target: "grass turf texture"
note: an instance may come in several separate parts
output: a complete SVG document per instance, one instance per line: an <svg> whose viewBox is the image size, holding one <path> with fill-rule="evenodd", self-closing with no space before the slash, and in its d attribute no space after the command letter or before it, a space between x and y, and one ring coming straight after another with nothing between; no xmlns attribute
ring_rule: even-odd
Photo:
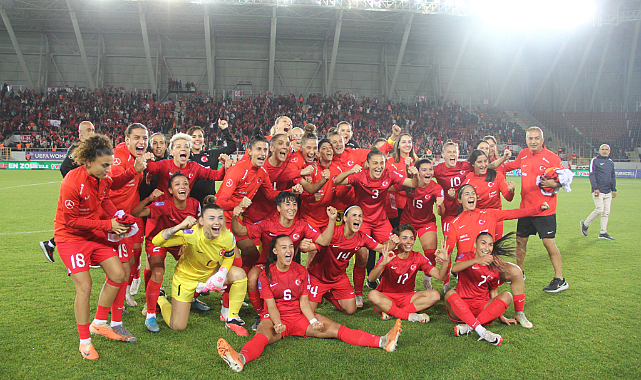
<svg viewBox="0 0 641 380"><path fill-rule="evenodd" d="M131 314L123 316L125 325L140 340L135 345L111 341L99 336L92 338L100 357L96 363L82 360L77 350L78 338L73 311L74 286L56 252L55 265L45 261L37 242L51 237L61 175L53 171L0 171L0 247L3 257L0 267L0 326L2 333L0 376L4 378L193 378L224 379L236 376L249 379L314 378L527 378L640 378L638 359L641 352L637 316L640 309L638 271L641 261L637 253L635 236L641 231L636 197L641 191L641 180L619 179L619 195L613 202L608 232L618 240L597 240L599 224L595 219L586 238L580 234L579 223L594 209L587 178L575 178L572 194L561 192L559 202L557 243L563 256L564 274L571 287L560 294L548 294L541 290L553 277L551 263L538 237L530 238L526 263L526 315L534 324L533 330L495 323L489 328L505 338L500 348L477 340L476 333L457 338L453 336L454 323L449 320L442 301L427 311L433 320L427 324L405 322L396 352L390 354L380 349L356 347L334 340L290 337L266 348L262 357L248 364L241 375L234 375L216 353L216 340L223 336L238 350L249 339L236 336L218 320L219 296L214 294L201 299L214 309L206 313L192 312L186 332L171 331L159 316L160 333L147 332L140 310L144 302L144 288L135 297L140 306L127 308ZM383 335L392 327L393 321L382 322L366 300L364 308L351 317L338 312L328 303L319 306L318 312L349 327ZM104 277L102 270L91 270L93 279L92 316ZM169 291L175 262L169 257L164 287ZM254 321L254 310L246 306L240 313L249 327ZM506 221L505 232L515 230L516 221ZM417 289L421 290L423 276L417 277ZM519 207L516 199L505 207ZM435 290L443 285L434 279ZM513 316L511 305L505 316ZM509 290L509 285L503 285L500 290Z"/></svg>

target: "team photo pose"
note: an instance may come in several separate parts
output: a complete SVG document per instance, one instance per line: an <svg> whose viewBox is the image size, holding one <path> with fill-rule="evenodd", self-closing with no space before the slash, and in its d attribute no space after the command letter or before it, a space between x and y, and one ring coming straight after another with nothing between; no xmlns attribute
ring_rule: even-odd
<svg viewBox="0 0 641 380"><path fill-rule="evenodd" d="M174 226L190 216L200 218L200 203L190 196L189 179L183 174L178 172L171 177L167 191L172 196L171 200L155 201L165 193L159 189L154 190L151 195L136 205L132 211L132 215L147 218L146 229L145 249L149 268L149 277L145 276L146 306L142 312L146 311L145 325L150 332L159 332L159 327L157 323L156 309L158 298L160 294L165 271L165 259L169 251L177 262L180 258L180 246L166 248L157 246L152 243L154 237L163 230Z"/></svg>
<svg viewBox="0 0 641 380"><path fill-rule="evenodd" d="M391 330L384 336L375 336L363 331L350 329L321 315L314 312L308 299L308 274L305 268L292 261L295 253L294 244L288 235L278 235L271 240L269 258L260 276L260 292L267 308L258 327L257 333L237 353L224 338L219 339L217 345L218 353L234 372L241 372L247 363L260 357L267 345L274 343L289 335L294 336L338 339L351 345L382 348L389 352L395 351L401 330L401 320L397 320Z"/></svg>
<svg viewBox="0 0 641 380"><path fill-rule="evenodd" d="M495 242L492 233L482 232L475 238L473 251L459 253L455 262L452 267L452 271L458 272L458 280L456 289L449 290L445 297L446 309L451 320L459 324L454 329L455 336L467 335L474 330L479 336L479 340L484 340L496 346L500 345L503 339L501 335L493 333L482 325L488 325L497 318L508 325L516 321L507 319L503 315L512 301L512 295L508 292L503 292L499 294L497 289L501 282L497 268L504 264L498 256L513 256L514 249L508 246L509 240L514 233L510 233ZM440 250L445 251L445 245Z"/></svg>
<svg viewBox="0 0 641 380"><path fill-rule="evenodd" d="M327 225L328 221L328 215L322 211L335 202L335 186L333 179L340 171L337 165L332 162L333 154L333 150L328 139L322 139L318 144L318 160L311 175L307 176L301 181L301 185L309 184L316 185L317 191L312 193L308 191L301 193L301 205L299 213L299 217L304 220L316 229L320 229ZM311 262L312 257L308 254L307 259L307 263ZM342 189L348 189L344 185ZM342 196L342 193L337 196Z"/></svg>
<svg viewBox="0 0 641 380"><path fill-rule="evenodd" d="M343 225L336 226L329 246L320 249L309 265L310 283L309 298L313 311L324 297L338 309L348 314L354 314L357 308L354 291L346 273L351 257L358 251L363 248L371 249L377 252L385 252L394 248L399 241L396 235L388 236L386 244L379 243L371 237L360 230L363 224L363 213L360 206L354 205L345 210Z"/></svg>
<svg viewBox="0 0 641 380"><path fill-rule="evenodd" d="M225 323L226 327L241 336L247 336L248 332L243 326L244 322L239 318L238 314L246 294L247 286L247 278L245 272L240 268L232 265L235 256L236 240L232 233L227 229L223 211L215 202L215 197L211 195L206 197L203 204L201 217L197 219L189 215L178 225L161 231L153 240L154 246L165 247L185 246L184 252L176 265L172 281L172 300L171 304L163 294L158 299L164 321L173 330L182 330L186 328L194 292L211 290L220 291L229 286L229 313Z"/></svg>
<svg viewBox="0 0 641 380"><path fill-rule="evenodd" d="M420 291L415 291L415 283L417 272L422 271L428 276L443 280L447 276L450 257L446 252L440 252L439 257L442 263L441 268L437 269L434 262L430 261L427 257L413 250L416 232L413 226L409 224L402 224L394 231L398 236L400 241L396 251L383 252L381 258L369 275L369 280L374 281L380 277L380 282L375 290L371 290L368 295L368 299L377 311L382 312L382 320L387 320L393 317L412 322L419 322L426 323L430 321L429 315L425 313L417 313L429 308L440 300L440 293L431 289Z"/></svg>
<svg viewBox="0 0 641 380"><path fill-rule="evenodd" d="M127 234L131 227L116 216L118 211L109 198L110 189L123 187L144 169L144 160L137 159L135 165L113 179L109 175L114 159L111 141L105 135L92 135L84 140L74 151L74 161L79 167L70 171L62 181L55 220L54 238L57 243L59 255L73 281L76 291L74 306L75 317L80 340L79 350L83 358L96 361L99 356L92 343L90 333L102 335L110 339L127 342L137 341L124 327L121 320L112 320L112 326L106 324L113 303L126 278L124 269L112 242L108 240L108 232L119 235ZM89 270L89 265L100 265L104 271L107 278L99 296L96 314L90 326L90 300L92 285L92 279ZM109 215L112 219L100 219L104 215Z"/></svg>

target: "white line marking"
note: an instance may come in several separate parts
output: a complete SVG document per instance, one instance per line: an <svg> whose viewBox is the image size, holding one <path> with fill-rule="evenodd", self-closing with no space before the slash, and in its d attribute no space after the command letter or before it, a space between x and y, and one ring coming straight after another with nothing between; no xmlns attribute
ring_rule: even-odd
<svg viewBox="0 0 641 380"><path fill-rule="evenodd" d="M17 235L26 234L39 233L52 232L55 230L45 230L41 231L30 231L14 232L4 233L0 233L0 236L11 235Z"/></svg>
<svg viewBox="0 0 641 380"><path fill-rule="evenodd" d="M23 185L20 185L8 187L0 188L0 190L16 188L31 186L43 185L48 184L59 183L62 181L53 181L51 182L39 183Z"/></svg>

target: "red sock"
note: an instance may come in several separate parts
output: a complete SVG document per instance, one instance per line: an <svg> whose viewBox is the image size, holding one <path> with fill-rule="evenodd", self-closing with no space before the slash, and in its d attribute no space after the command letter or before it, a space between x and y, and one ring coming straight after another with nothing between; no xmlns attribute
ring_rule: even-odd
<svg viewBox="0 0 641 380"><path fill-rule="evenodd" d="M337 336L338 339L351 345L366 347L379 347L380 341L380 337L367 333L363 331L350 329L343 325L342 324L339 328Z"/></svg>
<svg viewBox="0 0 641 380"><path fill-rule="evenodd" d="M194 300L195 299L199 297L200 295L201 294L195 291L193 295Z"/></svg>
<svg viewBox="0 0 641 380"><path fill-rule="evenodd" d="M159 296L162 283L160 283L150 280L148 285L146 288L146 295L147 313L155 313L156 311L157 301Z"/></svg>
<svg viewBox="0 0 641 380"><path fill-rule="evenodd" d="M227 288L223 294L222 299L222 306L228 309L229 307L229 288Z"/></svg>
<svg viewBox="0 0 641 380"><path fill-rule="evenodd" d="M452 293L449 297L447 301L458 318L473 328L476 328L480 323L470 310L468 304L456 293Z"/></svg>
<svg viewBox="0 0 641 380"><path fill-rule="evenodd" d="M409 318L409 313L403 309L399 308L394 304L392 304L392 305L387 313L397 318L399 318L403 320L408 320Z"/></svg>
<svg viewBox="0 0 641 380"><path fill-rule="evenodd" d="M77 327L80 339L89 339L90 337L90 332L89 328L90 324L82 324L84 325L77 324Z"/></svg>
<svg viewBox="0 0 641 380"><path fill-rule="evenodd" d="M247 292L249 297L250 302L259 315L263 308L263 301L260 297L260 293L257 289L256 291L249 291Z"/></svg>
<svg viewBox="0 0 641 380"><path fill-rule="evenodd" d="M417 311L417 310L414 304L411 303L401 308L403 310L409 313L416 313Z"/></svg>
<svg viewBox="0 0 641 380"><path fill-rule="evenodd" d="M326 293L324 296L325 299L335 306L337 310L341 311L343 310L340 304L336 298L330 293Z"/></svg>
<svg viewBox="0 0 641 380"><path fill-rule="evenodd" d="M130 267L130 276L128 285L131 285L134 278L139 278L140 256L141 258L142 248L137 248L133 250L134 258L134 262Z"/></svg>
<svg viewBox="0 0 641 380"><path fill-rule="evenodd" d="M429 259L433 266L436 262L436 257L435 255L436 249L426 249L428 250L424 250L424 255Z"/></svg>
<svg viewBox="0 0 641 380"><path fill-rule="evenodd" d="M451 283L450 282L451 264L452 266L451 262L449 263L448 264L448 271L446 277L446 279L444 281L444 285L447 284Z"/></svg>
<svg viewBox="0 0 641 380"><path fill-rule="evenodd" d="M135 276L135 268L132 264L132 266L130 266L130 274L128 279L127 280L127 285L129 286L131 285L133 280Z"/></svg>
<svg viewBox="0 0 641 380"><path fill-rule="evenodd" d="M122 312L124 304L126 294L126 290L128 283L127 281L123 281L115 299L111 307L111 322L122 322Z"/></svg>
<svg viewBox="0 0 641 380"><path fill-rule="evenodd" d="M366 267L360 267L355 265L353 269L353 277L354 289L355 295L359 295L362 296L363 294L363 288L366 275Z"/></svg>
<svg viewBox="0 0 641 380"><path fill-rule="evenodd" d="M513 298L514 308L515 312L520 312L524 311L525 295L523 294L519 294L521 295L514 295Z"/></svg>
<svg viewBox="0 0 641 380"><path fill-rule="evenodd" d="M256 333L253 338L244 345L241 349L240 354L244 356L245 360L245 364L259 357L262 353L264 349L268 344L269 342L268 338L264 335L260 333Z"/></svg>
<svg viewBox="0 0 641 380"><path fill-rule="evenodd" d="M477 316L477 320L482 324L485 324L499 317L507 310L508 306L502 299L497 298L492 302Z"/></svg>
<svg viewBox="0 0 641 380"><path fill-rule="evenodd" d="M151 270L145 269L144 270L144 277L145 289L146 289L151 278L152 274Z"/></svg>
<svg viewBox="0 0 641 380"><path fill-rule="evenodd" d="M107 320L109 315L110 307L107 307L98 305L97 308L96 314L95 315L95 319L102 320Z"/></svg>

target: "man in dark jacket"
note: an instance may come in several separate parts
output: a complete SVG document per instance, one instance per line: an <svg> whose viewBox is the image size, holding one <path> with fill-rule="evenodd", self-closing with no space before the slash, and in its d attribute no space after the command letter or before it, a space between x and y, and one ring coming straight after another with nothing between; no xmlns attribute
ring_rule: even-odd
<svg viewBox="0 0 641 380"><path fill-rule="evenodd" d="M79 146L80 143L95 133L94 125L88 121L82 121L78 126L79 136L79 140L70 146L67 152L67 154L60 167L60 169L63 179L67 174L68 172L78 167L75 163L73 159L72 153L75 148ZM53 236L50 240L38 242L46 258L52 263L54 262L54 258L53 254L56 246Z"/></svg>
<svg viewBox="0 0 641 380"><path fill-rule="evenodd" d="M610 152L610 146L606 144L602 144L599 149L599 155L591 160L589 177L591 184L591 188L595 205L595 210L590 214L586 220L580 222L581 227L581 231L584 236L588 236L588 228L592 221L600 215L600 233L598 238L602 239L615 240L607 232L607 227L611 203L612 199L616 197L617 193L616 188L616 179L614 165L613 161L609 158Z"/></svg>

